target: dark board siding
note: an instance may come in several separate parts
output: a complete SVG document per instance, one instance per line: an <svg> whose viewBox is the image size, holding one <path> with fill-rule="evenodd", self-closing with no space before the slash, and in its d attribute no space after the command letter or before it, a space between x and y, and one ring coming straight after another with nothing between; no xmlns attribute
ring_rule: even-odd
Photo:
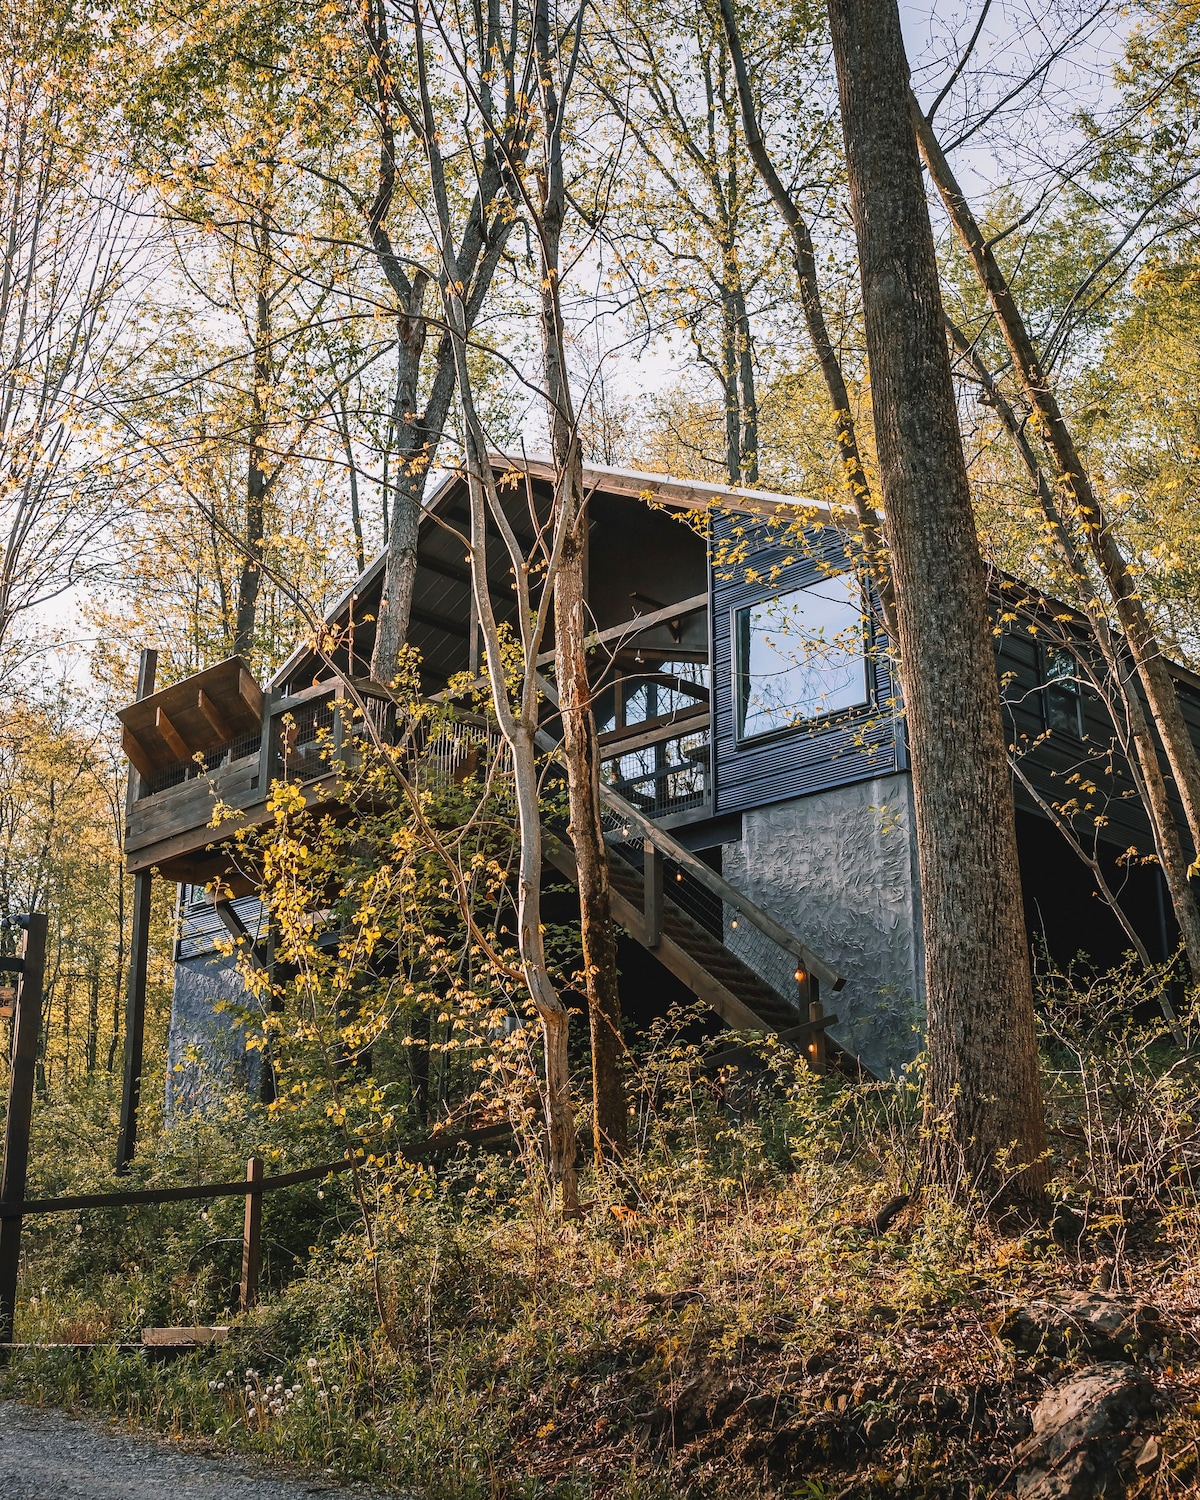
<svg viewBox="0 0 1200 1500"><path fill-rule="evenodd" d="M714 567L711 572L715 806L717 813L736 812L886 774L906 766L903 726L894 709L900 695L883 652L874 653L875 705L858 716L781 733L739 746L734 733L731 610L764 597L816 581L825 566L849 564L844 542L835 530L815 528L808 534L806 556L796 556L797 547L783 547L770 526L740 523L745 529L745 555L736 565ZM1056 805L1078 798L1077 831L1088 843L1096 835L1113 849L1153 853L1150 831L1103 702L1089 691L1083 694L1083 738L1057 730L1045 736L1044 691L1040 642L1023 620L1010 623L995 641L1005 703L1005 727L1009 742L1022 751L1021 766L1041 796ZM1182 710L1195 743L1200 747L1200 686L1186 673L1177 680ZM1017 805L1045 816L1019 783L1014 787ZM718 538L729 535L733 522L723 518L713 526ZM1190 850L1182 808L1176 803L1177 823ZM1048 604L1047 623L1060 611ZM748 570L759 576L745 582Z"/></svg>
<svg viewBox="0 0 1200 1500"><path fill-rule="evenodd" d="M1078 800L1081 809L1074 819L1076 830L1090 841L1093 835L1117 849L1135 848L1142 854L1154 853L1151 832L1126 761L1118 746L1113 724L1100 697L1085 689L1082 700L1084 739L1057 729L1045 734L1044 699L1038 642L1022 624L1014 624L998 640L997 657L1005 703L1005 727L1010 743L1020 752L1022 768L1039 793L1054 805ZM1200 747L1200 695L1185 676L1177 680L1181 708L1193 740ZM1191 847L1182 807L1174 793L1165 758L1160 756L1185 849ZM1042 813L1034 800L1019 783L1014 786L1017 806ZM1098 830L1096 816L1106 819Z"/></svg>
<svg viewBox="0 0 1200 1500"><path fill-rule="evenodd" d="M797 546L781 546L776 529L750 522L746 560L735 565L714 567L711 574L715 808L718 813L739 811L888 774L904 764L893 705L895 694L889 663L881 652L873 652L874 702L855 715L836 714L829 722L803 726L739 745L735 736L733 695L731 611L758 600L772 592L782 592L817 581L829 567L850 565L843 538L831 528L811 531L805 556L796 557ZM728 535L731 522L721 519L714 524L718 535ZM748 569L759 575L755 581L745 581Z"/></svg>

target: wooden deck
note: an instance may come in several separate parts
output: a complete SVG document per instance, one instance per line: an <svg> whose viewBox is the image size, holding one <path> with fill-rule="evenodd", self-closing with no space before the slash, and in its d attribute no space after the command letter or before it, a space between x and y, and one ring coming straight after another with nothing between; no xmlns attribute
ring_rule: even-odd
<svg viewBox="0 0 1200 1500"><path fill-rule="evenodd" d="M309 806L321 802L337 813L339 777L329 769L330 755L354 754L348 737L356 732L354 699L365 704L378 730L391 739L395 722L390 695L375 683L334 677L292 695L261 694L258 718L238 717L236 736L214 744L203 728L212 721L193 709L211 683L211 670L174 684L156 699L171 695L166 721L206 741L201 749L182 742L172 758L157 728L164 718L161 704L145 698L124 711L121 717L137 729L139 761L131 772L134 795L129 804L124 845L127 869L134 874L153 870L167 880L198 885L222 878L235 895L251 894L255 882L237 867L226 844L239 830L261 827L268 821L267 799L273 782L286 778L300 787ZM706 703L601 736L601 754L607 780L651 817L705 817L710 809ZM464 753L456 732L441 734L421 751L432 767L453 776ZM476 720L463 726L467 735L478 731L496 747L496 730ZM251 701L256 690L222 664L230 681ZM227 811L220 823L213 822L218 806Z"/></svg>

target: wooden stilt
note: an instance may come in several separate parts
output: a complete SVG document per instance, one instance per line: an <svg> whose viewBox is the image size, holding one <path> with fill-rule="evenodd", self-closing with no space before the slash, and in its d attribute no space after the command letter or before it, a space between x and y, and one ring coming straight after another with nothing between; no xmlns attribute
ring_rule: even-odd
<svg viewBox="0 0 1200 1500"><path fill-rule="evenodd" d="M256 1156L248 1159L246 1175L248 1186L245 1202L240 1308L243 1313L257 1303L260 1272L263 1162Z"/></svg>
<svg viewBox="0 0 1200 1500"><path fill-rule="evenodd" d="M137 1121L142 1065L151 891L151 874L147 871L135 874L129 964L127 974L123 1084L116 1163L117 1174L126 1172L136 1149ZM136 697L139 701L154 692L158 652L147 647L140 655ZM140 772L131 764L128 775L126 802L126 821L141 791Z"/></svg>
<svg viewBox="0 0 1200 1500"><path fill-rule="evenodd" d="M10 1080L7 1115L5 1121L3 1166L0 1175L0 1202L23 1203L26 1193L30 1125L34 1092L36 1059L41 1018L47 919L44 913L32 913L25 921L20 973L14 1006ZM21 1217L0 1219L0 1343L12 1342L20 1259Z"/></svg>
<svg viewBox="0 0 1200 1500"><path fill-rule="evenodd" d="M126 998L123 1089L115 1170L120 1174L127 1171L136 1149L138 1112L142 1068L151 898L151 873L145 870L134 876L132 924Z"/></svg>

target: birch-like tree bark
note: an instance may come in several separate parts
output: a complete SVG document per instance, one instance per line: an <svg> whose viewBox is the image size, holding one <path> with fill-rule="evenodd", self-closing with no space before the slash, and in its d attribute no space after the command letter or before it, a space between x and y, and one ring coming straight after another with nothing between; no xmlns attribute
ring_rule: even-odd
<svg viewBox="0 0 1200 1500"><path fill-rule="evenodd" d="M361 9L362 30L372 59L380 153L377 190L366 212L367 237L397 303L397 374L391 424L394 448L388 459L394 475L387 532L387 560L370 673L377 681L390 682L397 674L400 651L407 637L417 562L417 542L425 484L443 438L455 388L457 360L453 330L439 324L440 312L425 307L430 273L397 252L387 225L398 189L395 137L398 122L423 138L425 125L397 79L385 0L366 0ZM523 60L518 28L505 25L499 5L473 11L455 40L474 49L479 88L472 106L480 124L472 201L454 251L462 287L458 298L468 338L481 312L516 218L509 197L513 171L524 155L526 122L519 98ZM422 377L431 329L437 332L428 387L422 405Z"/></svg>
<svg viewBox="0 0 1200 1500"><path fill-rule="evenodd" d="M504 506L476 404L468 356L471 319L466 283L459 265L450 193L427 69L422 22L416 14L419 115L413 114L429 165L431 192L438 233L438 285L448 346L452 354L463 431L469 506L469 533L464 539L470 560L475 607L487 657L493 710L511 754L518 840L517 936L524 980L542 1027L545 1077L542 1102L547 1134L550 1176L565 1216L579 1212L576 1159L578 1144L568 1056L569 1012L550 975L541 917L542 845L540 787L536 742L539 725L538 653L547 633L557 577L567 537L561 506L554 515L548 536L537 542L539 556L527 558ZM506 656L491 595L488 566L488 534L499 535L509 556L516 591L518 644L520 652L519 680L511 690L505 669ZM543 580L535 599L534 581Z"/></svg>
<svg viewBox="0 0 1200 1500"><path fill-rule="evenodd" d="M566 31L567 67L562 69L563 38L551 36L550 0L535 0L534 23L542 132L535 222L541 250L540 325L547 414L555 470L554 527L562 532L562 546L553 582L555 667L568 778L570 834L576 860L586 997L588 1005L593 1071L594 1146L597 1162L627 1150L627 1113L616 947L599 792L599 756L587 665L586 574L588 524L582 453L567 360L567 340L561 294L561 245L566 209L563 151L563 128L576 20Z"/></svg>

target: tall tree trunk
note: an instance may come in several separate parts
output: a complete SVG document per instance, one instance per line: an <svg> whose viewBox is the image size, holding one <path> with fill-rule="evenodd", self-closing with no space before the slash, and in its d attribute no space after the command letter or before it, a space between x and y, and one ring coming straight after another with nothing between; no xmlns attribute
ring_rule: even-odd
<svg viewBox="0 0 1200 1500"><path fill-rule="evenodd" d="M730 487L738 487L741 479L741 415L739 391L739 370L736 310L729 283L728 257L724 257L727 263L723 268L721 291L722 325L720 370L723 389L726 477Z"/></svg>
<svg viewBox="0 0 1200 1500"><path fill-rule="evenodd" d="M530 567L504 511L474 398L468 358L468 335L479 306L473 304L479 283L469 292L452 235L450 198L424 59L421 8L414 12L420 115L416 122L425 150L438 226L439 286L445 323L444 349L449 351L452 379L456 382L464 432L469 505L469 545L474 603L489 663L493 709L512 756L519 850L517 927L523 978L542 1025L545 1074L544 1107L551 1181L560 1192L563 1214L579 1214L576 1164L577 1142L568 1057L569 1013L554 985L547 964L541 915L542 845L539 771L535 748L538 720L537 656L546 621L546 598L534 603L530 588ZM524 669L515 709L502 665L504 654L489 585L487 541L489 517L504 539L513 568Z"/></svg>
<svg viewBox="0 0 1200 1500"><path fill-rule="evenodd" d="M86 1072L89 1077L95 1073L97 1067L100 996L100 974L98 967L93 969L88 978L88 1002L85 1053Z"/></svg>
<svg viewBox="0 0 1200 1500"><path fill-rule="evenodd" d="M901 676L911 746L926 955L929 1060L925 1100L927 1167L952 1194L977 1189L987 1203L1020 1201L1041 1207L1047 1177L1045 1132L1029 963L1018 870L1014 813L982 565L961 442L932 236L908 97L908 73L896 0L828 0L863 293L876 432L896 591Z"/></svg>
<svg viewBox="0 0 1200 1500"><path fill-rule="evenodd" d="M398 437L394 457L396 468L389 525L385 574L372 655L371 674L378 681L391 682L398 669L400 651L406 641L415 582L420 515L426 477L436 444L427 441L423 421L417 409L417 389L426 339L427 324L423 309L426 279L419 275L408 289L408 306L398 324L397 378L391 424Z"/></svg>
<svg viewBox="0 0 1200 1500"><path fill-rule="evenodd" d="M455 387L458 366L457 335L445 330L436 345L433 375L423 409L418 406L418 392L429 327L423 304L430 274L422 269L409 274L410 264L396 254L386 225L396 189L395 126L396 116L421 139L432 122L406 104L407 90L395 88L386 7L372 0L359 11L371 55L380 150L376 193L366 213L368 237L382 272L399 303L397 384L390 427L394 435L396 476L386 533L387 557L370 672L376 680L390 684L398 672L400 651L407 638L417 563L417 543L426 478L436 458ZM450 248L459 279L458 308L465 321L463 336L469 338L516 220L508 200L514 173L522 163L527 146L523 106L518 108L514 68L520 65L522 43L515 26L505 30L499 5L473 12L478 55L474 65L482 75L478 102L484 116L475 193L459 246Z"/></svg>
<svg viewBox="0 0 1200 1500"><path fill-rule="evenodd" d="M554 84L550 55L548 0L538 0L535 11L535 35L542 100L544 158L539 232L542 257L541 330L548 419L556 479L555 505L564 538L554 579L555 666L568 779L570 834L576 857L585 984L589 1015L593 1080L594 1146L597 1163L627 1150L628 1115L615 938L599 792L599 757L585 647L587 518L581 450L566 359L566 339L561 307L560 247L566 202L561 143L562 105Z"/></svg>
<svg viewBox="0 0 1200 1500"><path fill-rule="evenodd" d="M1096 564L1110 594L1135 665L1183 807L1194 847L1200 854L1200 756L1186 726L1171 673L1129 569L1038 356L1010 286L980 228L928 122L910 90L909 105L922 155L995 315L1026 399L1038 418L1041 435L1051 455L1061 487L1071 503Z"/></svg>
<svg viewBox="0 0 1200 1500"><path fill-rule="evenodd" d="M736 318L741 420L740 447L740 482L749 485L756 485L759 479L758 446L758 415L754 363L754 347L750 321L743 288L739 279L734 296Z"/></svg>
<svg viewBox="0 0 1200 1500"><path fill-rule="evenodd" d="M266 456L273 363L271 343L270 262L270 229L264 209L256 233L257 286L245 516L243 524L243 549L238 588L233 653L246 656L253 648L255 621L261 581L260 555L265 532L264 502L267 487Z"/></svg>

